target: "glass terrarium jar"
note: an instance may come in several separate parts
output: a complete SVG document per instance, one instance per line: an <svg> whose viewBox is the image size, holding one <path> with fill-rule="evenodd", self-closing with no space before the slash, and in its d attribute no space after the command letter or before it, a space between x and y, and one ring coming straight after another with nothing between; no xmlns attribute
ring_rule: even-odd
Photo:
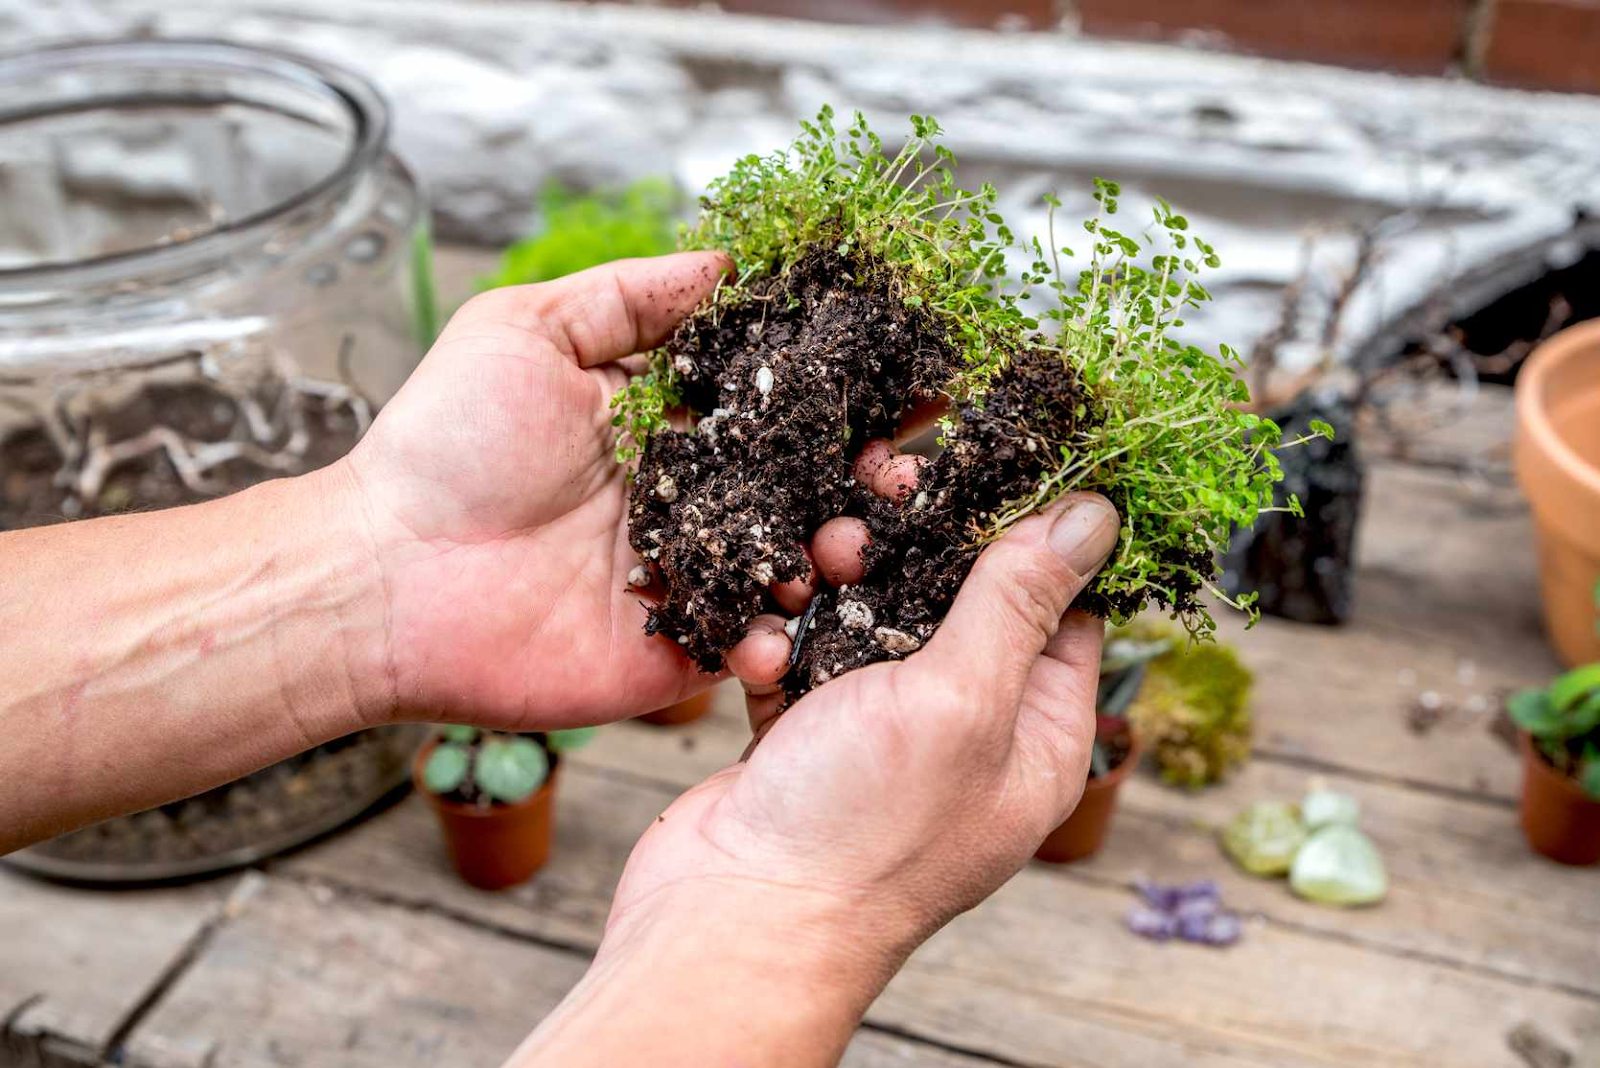
<svg viewBox="0 0 1600 1068"><path fill-rule="evenodd" d="M0 59L0 530L197 501L329 463L349 450L431 341L434 314L425 206L416 182L388 145L388 108L373 86L351 73L300 57L215 42L150 40L61 46ZM191 800L88 829L16 854L15 862L54 874L87 878L168 877L245 862L346 821L403 780L416 735L401 729L346 739Z"/></svg>

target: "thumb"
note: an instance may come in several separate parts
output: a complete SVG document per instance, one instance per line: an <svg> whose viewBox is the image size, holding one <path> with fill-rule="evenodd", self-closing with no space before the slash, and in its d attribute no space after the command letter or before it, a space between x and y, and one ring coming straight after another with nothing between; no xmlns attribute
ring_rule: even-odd
<svg viewBox="0 0 1600 1068"><path fill-rule="evenodd" d="M1017 708L1034 664L1054 635L1067 608L1116 549L1121 523L1111 502L1096 493L1072 493L1043 514L1025 519L982 553L962 587L948 615L927 648L933 655L924 657L956 692L973 688L990 702L997 698L1009 713Z"/></svg>

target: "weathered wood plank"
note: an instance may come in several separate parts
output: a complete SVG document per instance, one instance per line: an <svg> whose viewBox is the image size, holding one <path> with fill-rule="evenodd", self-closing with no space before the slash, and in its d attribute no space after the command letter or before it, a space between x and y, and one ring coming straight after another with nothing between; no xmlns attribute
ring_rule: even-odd
<svg viewBox="0 0 1600 1068"><path fill-rule="evenodd" d="M465 925L446 916L364 900L324 888L268 878L132 1035L127 1050L131 1062L144 1068L265 1068L336 1063L347 1068L395 1068L407 1065L493 1065L499 1063L580 978L587 965L584 955L550 948ZM843 1063L850 1068L892 1068L912 1064L949 1068L979 1068L986 1063L880 1033L864 1033L853 1043Z"/></svg>
<svg viewBox="0 0 1600 1068"><path fill-rule="evenodd" d="M1365 810L1364 824L1386 854L1393 890L1383 908L1358 912L1329 911L1295 899L1280 883L1267 883L1236 873L1214 844L1214 829L1253 801L1269 798L1299 799L1311 775L1303 769L1257 759L1225 786L1194 793L1165 787L1146 774L1131 779L1123 794L1118 831L1100 858L1073 870L1123 883L1140 874L1162 879L1221 877L1231 901L1288 923L1402 953L1422 953L1511 976L1577 989L1600 988L1600 890L1595 873L1549 864L1526 849L1511 809L1357 777L1328 774L1329 785L1357 797ZM630 725L607 730L580 758L630 774L680 774L686 782L710 773L738 756L745 732L734 686L718 693L717 714L677 733ZM1444 723L1435 730L1479 730Z"/></svg>
<svg viewBox="0 0 1600 1068"><path fill-rule="evenodd" d="M1326 775L1328 786L1355 797L1362 807L1362 825L1382 850L1390 880L1390 895L1380 907L1358 910L1327 909L1295 898L1282 880L1262 880L1242 873L1221 856L1215 831L1251 802L1268 799L1298 800L1308 783L1305 771L1257 760L1224 787L1189 794L1136 775L1123 790L1114 831L1103 853L1065 871L1074 876L1125 884L1139 875L1165 881L1216 878L1230 906L1305 930L1401 954L1416 954L1490 972L1570 989L1595 991L1600 1011L1600 878L1591 872L1554 865L1533 854L1524 844L1512 811L1380 783Z"/></svg>
<svg viewBox="0 0 1600 1068"><path fill-rule="evenodd" d="M1357 912L1320 909L1293 898L1283 885L1237 875L1217 851L1209 826L1259 796L1298 796L1304 773L1262 762L1225 789L1189 796L1143 780L1129 786L1110 847L1100 858L1071 872L1039 866L1025 872L998 896L1028 906L986 906L936 939L947 949L919 952L891 992L945 982L930 1008L885 996L868 1020L1030 1062L1063 1064L1012 1033L1054 1032L1063 1049L1124 1051L1093 1063L1159 1064L1202 1052L1215 1063L1339 1063L1351 1050L1329 1055L1280 1047L1277 1031L1328 1027L1316 1004L1277 997L1280 978L1318 970L1333 952L1343 969L1325 976L1326 996L1344 1004L1380 995L1386 1007L1369 1051L1377 1063L1404 1063L1439 1052L1439 1063L1458 1063L1428 1044L1444 1040L1442 1030L1410 1042L1409 1015L1434 1012L1429 991L1438 983L1454 984L1464 1012L1508 998L1545 1026L1586 1004L1600 1016L1600 1001L1500 978L1502 974L1579 990L1599 986L1600 902L1592 892L1593 874L1542 864L1523 850L1506 811L1380 783L1336 780L1364 803L1367 824L1389 859L1394 891L1384 907ZM423 902L534 936L594 945L611 891L635 832L668 802L673 789L577 765L563 784L556 856L535 882L509 894L483 895L460 886L449 872L428 813L413 801L335 842L303 852L282 870ZM1175 969L1197 985L1228 955L1166 946L1169 957L1152 958L1140 992L1131 972L1104 986L1078 979L1071 951L1052 964L1016 953L1005 927L1070 928L1075 953L1113 960L1148 952L1117 923L1132 896L1092 881L1123 882L1138 873L1168 879L1210 876L1221 879L1230 904L1262 917L1247 937L1273 941L1272 954L1228 973L1224 986L1257 1014L1212 1004L1229 1028L1192 1036L1179 1024L1197 1013L1182 997L1157 990ZM623 726L607 732L593 749L631 734L646 768L669 766L684 737L724 733L711 720L678 732ZM952 957L978 973L941 980Z"/></svg>
<svg viewBox="0 0 1600 1068"><path fill-rule="evenodd" d="M225 895L225 884L150 891L97 891L47 884L0 867L0 1021L10 1020L9 1034L0 1045L0 1064L6 1053L25 1065L24 1055L53 1063L38 1051L49 1049L60 1058L94 1058L148 991L220 909Z"/></svg>
<svg viewBox="0 0 1600 1068"><path fill-rule="evenodd" d="M1140 940L1119 929L1132 894L1068 881L1030 867L988 901L929 940L872 1010L924 1035L955 1036L1026 1062L1110 1066L1192 1062L1143 1050L1136 1039L1244 1062L1277 1065L1401 1065L1504 1066L1509 1062L1504 1037L1516 1025L1529 1019L1570 1050L1597 1018L1593 999L1489 978L1464 970L1375 953L1369 949L1269 923L1250 923L1243 941L1228 950Z"/></svg>
<svg viewBox="0 0 1600 1068"><path fill-rule="evenodd" d="M1356 617L1344 628L1315 627L1268 619L1247 635L1238 616L1219 615L1221 636L1235 642L1258 677L1255 699L1259 749L1390 778L1510 799L1518 792L1519 766L1513 754L1487 730L1505 691L1546 681L1559 667L1544 640L1539 619L1536 564L1527 511L1509 494L1484 495L1455 477L1402 466L1380 465L1372 471L1367 511L1360 534ZM1430 732L1421 735L1408 725L1408 712L1424 691L1436 692L1451 710Z"/></svg>
<svg viewBox="0 0 1600 1068"><path fill-rule="evenodd" d="M594 770L574 766L565 771L558 788L556 835L550 863L531 882L500 892L482 892L465 886L452 870L433 816L421 799L414 796L336 838L311 847L272 865L270 872L317 879L414 904L436 903L441 910L467 915L511 931L591 949L598 944L617 881L634 842L676 794L672 789L614 780Z"/></svg>

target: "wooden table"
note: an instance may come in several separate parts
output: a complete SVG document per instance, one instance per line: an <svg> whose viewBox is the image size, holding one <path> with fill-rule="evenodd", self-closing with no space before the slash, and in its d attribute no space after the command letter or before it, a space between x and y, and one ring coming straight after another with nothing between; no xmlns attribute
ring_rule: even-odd
<svg viewBox="0 0 1600 1068"><path fill-rule="evenodd" d="M1489 390L1466 421L1424 438L1413 461L1375 461L1361 540L1358 620L1340 629L1267 621L1247 636L1235 620L1223 627L1257 673L1255 759L1229 784L1197 793L1177 792L1142 774L1127 785L1108 848L1093 860L1065 868L1031 865L991 899L932 938L872 1008L845 1061L849 1066L1243 1066L1600 1064L1600 869L1565 869L1529 854L1515 825L1518 760L1489 727L1503 689L1544 681L1557 668L1540 634L1529 519L1513 487L1461 471L1499 464L1510 425L1508 397ZM735 693L723 691L713 717L683 729L616 725L571 759L562 787L556 857L534 882L501 895L471 891L453 877L424 804L412 797L347 833L239 876L188 887L116 893L59 888L0 871L0 1066L111 1062L142 1068L495 1065L578 978L599 938L612 890L635 836L684 788L739 756L746 734ZM1382 906L1351 911L1320 908L1233 869L1215 847L1215 827L1255 799L1298 797L1314 774L1360 799L1365 827L1385 854L1393 888ZM1229 950L1141 941L1121 927L1136 875L1166 880L1212 877L1247 918L1245 938ZM1514 1053L1511 1035L1536 1035L1577 1060ZM1443 715L1426 728L1410 712L1424 691L1439 695Z"/></svg>

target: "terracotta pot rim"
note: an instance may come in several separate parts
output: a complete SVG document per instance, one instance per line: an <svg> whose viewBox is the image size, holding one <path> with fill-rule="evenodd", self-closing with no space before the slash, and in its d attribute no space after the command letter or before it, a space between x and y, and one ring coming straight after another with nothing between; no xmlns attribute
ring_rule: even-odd
<svg viewBox="0 0 1600 1068"><path fill-rule="evenodd" d="M1532 765L1537 767L1542 777L1556 784L1556 788L1575 799L1600 807L1600 801L1586 794L1574 778L1561 772L1552 765L1538 747L1534 745L1531 735L1526 731L1518 730L1521 753Z"/></svg>
<svg viewBox="0 0 1600 1068"><path fill-rule="evenodd" d="M1086 781L1085 790L1099 790L1116 788L1136 768L1144 753L1144 743L1135 735L1131 735L1131 747L1125 759L1105 775L1098 777L1090 775Z"/></svg>
<svg viewBox="0 0 1600 1068"><path fill-rule="evenodd" d="M1564 477L1576 483L1589 493L1600 497L1600 469L1585 461L1556 431L1551 423L1543 400L1547 380L1555 367L1592 350L1600 360L1600 319L1565 328L1537 345L1528 357L1518 377L1514 393L1517 418L1529 437Z"/></svg>
<svg viewBox="0 0 1600 1068"><path fill-rule="evenodd" d="M438 744L438 738L429 740L417 753L413 760L412 773L413 788L420 794L436 809L469 819L490 819L502 813L511 812L534 805L543 796L553 791L560 764L559 755L547 750L550 760L549 772L543 784L534 792L518 802L509 803L495 801L487 809L477 805L448 800L426 789L421 775L429 756Z"/></svg>

